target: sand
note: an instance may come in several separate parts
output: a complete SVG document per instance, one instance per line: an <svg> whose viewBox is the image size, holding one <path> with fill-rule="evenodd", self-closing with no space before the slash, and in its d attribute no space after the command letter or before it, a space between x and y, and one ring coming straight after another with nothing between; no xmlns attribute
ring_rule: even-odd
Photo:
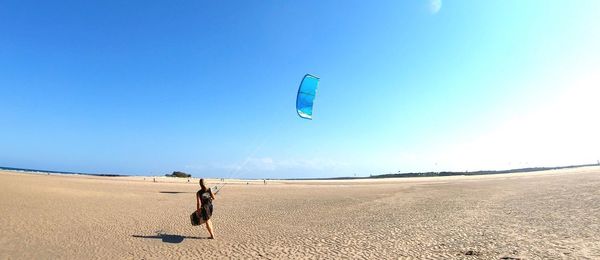
<svg viewBox="0 0 600 260"><path fill-rule="evenodd" d="M174 259L225 258L318 259L327 258L410 259L600 259L600 166L566 170L485 176L466 176L348 181L272 181L264 186L260 180L248 183L244 181L228 184L217 197L213 219L216 231L216 240L210 240L204 227L191 227L188 216L195 208L196 181L178 180L161 177L155 182L149 177L102 177L34 174L0 171L0 259Z"/></svg>

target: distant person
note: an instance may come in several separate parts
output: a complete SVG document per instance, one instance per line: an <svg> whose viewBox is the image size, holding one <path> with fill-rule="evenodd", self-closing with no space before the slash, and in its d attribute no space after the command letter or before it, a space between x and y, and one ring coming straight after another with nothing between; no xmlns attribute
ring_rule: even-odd
<svg viewBox="0 0 600 260"><path fill-rule="evenodd" d="M215 199L215 195L210 188L207 188L204 179L200 179L199 184L202 188L196 193L197 205L197 212L198 216L202 219L202 221L206 223L206 227L210 235L210 239L214 239L214 235L213 230L212 223L210 219L212 215L213 209L212 201Z"/></svg>

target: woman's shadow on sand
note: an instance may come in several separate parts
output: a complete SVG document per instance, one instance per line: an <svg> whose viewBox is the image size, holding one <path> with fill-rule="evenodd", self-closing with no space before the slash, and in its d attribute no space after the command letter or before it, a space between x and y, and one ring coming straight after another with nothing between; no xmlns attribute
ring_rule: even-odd
<svg viewBox="0 0 600 260"><path fill-rule="evenodd" d="M159 232L157 232L157 235L146 236L142 235L132 235L132 237L140 238L155 239L160 239L165 243L180 243L185 239L210 239L210 237L204 237L184 236L171 234L167 234Z"/></svg>

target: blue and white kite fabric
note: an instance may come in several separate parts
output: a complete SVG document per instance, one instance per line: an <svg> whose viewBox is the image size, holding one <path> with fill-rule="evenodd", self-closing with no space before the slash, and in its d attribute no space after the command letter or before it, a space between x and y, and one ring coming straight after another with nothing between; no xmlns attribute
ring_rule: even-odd
<svg viewBox="0 0 600 260"><path fill-rule="evenodd" d="M313 109L313 105L319 80L319 78L310 74L306 74L303 79L298 90L297 98L296 103L296 109L299 116L306 119L312 120Z"/></svg>

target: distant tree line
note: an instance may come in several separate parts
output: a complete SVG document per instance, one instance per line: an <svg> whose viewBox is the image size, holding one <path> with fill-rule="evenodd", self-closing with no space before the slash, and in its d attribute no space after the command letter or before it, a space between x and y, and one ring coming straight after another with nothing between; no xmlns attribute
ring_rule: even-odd
<svg viewBox="0 0 600 260"><path fill-rule="evenodd" d="M191 177L191 174L186 174L188 173L177 171L175 171L171 174L167 174L164 176L169 177L174 177L187 178Z"/></svg>
<svg viewBox="0 0 600 260"><path fill-rule="evenodd" d="M372 175L368 178L391 178L414 177L423 177L446 176L469 175L480 175L499 174L512 173L533 172L538 171L553 170L574 168L590 166L594 166L596 164L583 164L581 165L577 165L554 167L535 167L523 168L504 170L490 170L457 172L448 171L436 172L429 172L407 173L388 174L376 175Z"/></svg>

